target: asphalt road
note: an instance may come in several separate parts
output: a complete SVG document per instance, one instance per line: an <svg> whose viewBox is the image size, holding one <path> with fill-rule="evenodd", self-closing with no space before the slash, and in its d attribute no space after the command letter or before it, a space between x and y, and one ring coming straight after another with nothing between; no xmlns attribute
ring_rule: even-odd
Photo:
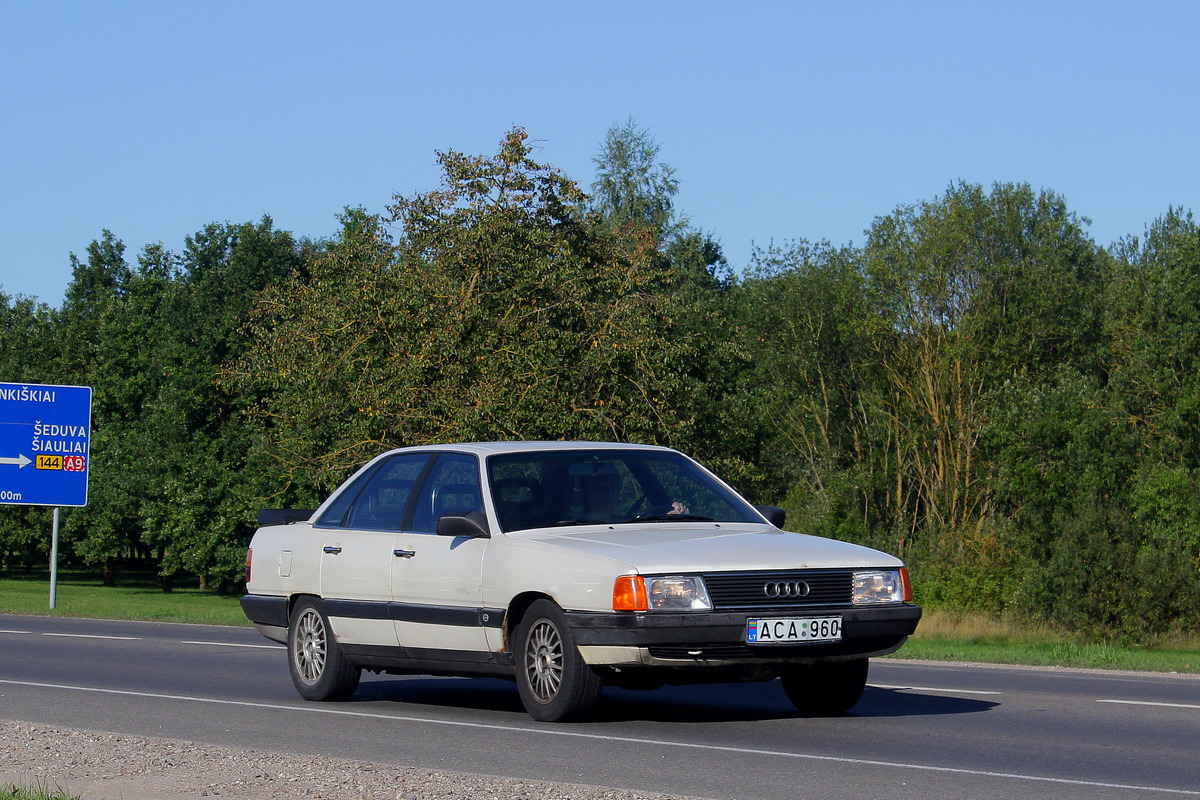
<svg viewBox="0 0 1200 800"><path fill-rule="evenodd" d="M498 680L365 675L358 692L348 703L306 703L291 687L283 649L250 629L0 615L0 718L288 753L342 757L386 764L654 791L699 797L774 800L805 798L1123 798L1200 797L1200 678L1184 676L875 661L863 701L848 715L835 718L797 718L778 683L671 688L643 693L606 689L600 718L585 724L553 725L534 722L523 713L513 684Z"/></svg>

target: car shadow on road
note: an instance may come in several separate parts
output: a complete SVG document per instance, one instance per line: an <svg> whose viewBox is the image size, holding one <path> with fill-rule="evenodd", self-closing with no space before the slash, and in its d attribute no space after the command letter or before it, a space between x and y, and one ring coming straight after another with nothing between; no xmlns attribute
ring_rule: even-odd
<svg viewBox="0 0 1200 800"><path fill-rule="evenodd" d="M961 714L990 711L1000 705L999 701L938 693L934 690L922 690L887 688L868 686L861 700L850 713L857 716L886 717L907 717Z"/></svg>
<svg viewBox="0 0 1200 800"><path fill-rule="evenodd" d="M633 719L649 721L716 722L761 721L776 719L794 719L802 716L789 701L777 680L764 683L666 687L648 692L635 692L605 689L605 700L597 714L597 719L616 721ZM985 712L997 706L996 702L927 693L900 691L868 686L858 704L843 717L858 718L907 717Z"/></svg>
<svg viewBox="0 0 1200 800"><path fill-rule="evenodd" d="M416 706L430 706L460 708L474 708L483 710L525 713L514 682L493 678L421 677L401 678L391 677L369 678L365 676L350 701L372 701L410 704Z"/></svg>
<svg viewBox="0 0 1200 800"><path fill-rule="evenodd" d="M639 721L703 723L755 721L798 718L799 714L787 698L778 680L762 683L670 686L648 691L635 691L606 687L593 719L597 722ZM514 683L498 679L414 677L410 678L381 678L362 681L353 700L409 704L414 706L474 709L525 715ZM928 690L885 688L868 685L860 702L844 718L875 718L931 716L986 712L998 706L997 701L941 694Z"/></svg>

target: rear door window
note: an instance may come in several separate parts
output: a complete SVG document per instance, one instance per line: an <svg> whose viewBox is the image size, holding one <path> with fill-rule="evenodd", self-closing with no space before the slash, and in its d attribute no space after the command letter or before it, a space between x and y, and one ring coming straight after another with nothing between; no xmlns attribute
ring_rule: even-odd
<svg viewBox="0 0 1200 800"><path fill-rule="evenodd" d="M316 523L320 526L343 527L371 530L398 530L411 498L415 486L430 458L430 454L411 453L394 456L386 460L368 475L364 475L344 492Z"/></svg>

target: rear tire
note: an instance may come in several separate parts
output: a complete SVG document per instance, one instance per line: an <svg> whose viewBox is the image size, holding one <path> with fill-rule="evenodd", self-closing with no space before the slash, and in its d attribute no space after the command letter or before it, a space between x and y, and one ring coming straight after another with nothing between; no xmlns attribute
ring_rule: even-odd
<svg viewBox="0 0 1200 800"><path fill-rule="evenodd" d="M554 722L577 720L590 716L595 707L602 688L601 677L583 661L567 624L565 615L555 603L542 599L532 604L517 627L515 661L517 685L524 708L536 720Z"/></svg>
<svg viewBox="0 0 1200 800"><path fill-rule="evenodd" d="M869 669L869 659L864 658L849 661L820 663L789 668L781 677L782 685L790 701L804 714L825 716L845 713L855 706L861 698L867 681Z"/></svg>
<svg viewBox="0 0 1200 800"><path fill-rule="evenodd" d="M361 670L348 660L333 634L326 616L315 598L303 598L296 603L291 616L287 641L289 669L294 684L299 694L306 700L325 701L343 700L351 696L359 683Z"/></svg>

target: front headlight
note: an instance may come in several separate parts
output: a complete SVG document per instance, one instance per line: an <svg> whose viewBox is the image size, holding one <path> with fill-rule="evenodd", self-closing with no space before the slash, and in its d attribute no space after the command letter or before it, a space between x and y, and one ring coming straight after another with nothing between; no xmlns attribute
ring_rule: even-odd
<svg viewBox="0 0 1200 800"><path fill-rule="evenodd" d="M911 598L906 571L902 568L897 569L854 572L852 586L852 603L857 604L874 604L907 602Z"/></svg>
<svg viewBox="0 0 1200 800"><path fill-rule="evenodd" d="M702 578L698 576L671 576L659 577L623 576L616 579L613 596L613 609L620 611L665 611L712 610L712 603Z"/></svg>
<svg viewBox="0 0 1200 800"><path fill-rule="evenodd" d="M646 577L649 610L712 610L712 604L702 577L697 576Z"/></svg>

